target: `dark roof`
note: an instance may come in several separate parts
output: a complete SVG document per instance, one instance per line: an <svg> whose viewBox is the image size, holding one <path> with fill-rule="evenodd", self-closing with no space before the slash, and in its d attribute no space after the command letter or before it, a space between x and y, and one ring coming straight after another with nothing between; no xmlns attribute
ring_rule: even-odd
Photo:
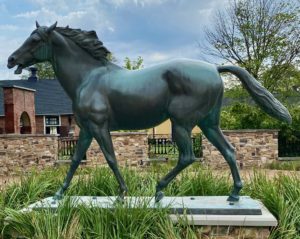
<svg viewBox="0 0 300 239"><path fill-rule="evenodd" d="M8 86L6 87L13 86L17 86L36 90L35 95L35 107L36 115L60 115L73 114L72 107L72 103L70 99L63 89L58 80L52 80L39 80L36 82L31 82L27 80L6 80L0 81L0 115L4 117L4 105L3 88L1 87Z"/></svg>

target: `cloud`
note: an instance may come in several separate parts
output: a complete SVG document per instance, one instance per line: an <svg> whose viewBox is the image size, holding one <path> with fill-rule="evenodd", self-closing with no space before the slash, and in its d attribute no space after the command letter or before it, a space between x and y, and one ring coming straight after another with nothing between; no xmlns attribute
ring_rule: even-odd
<svg viewBox="0 0 300 239"><path fill-rule="evenodd" d="M130 5L143 6L141 7L152 5L159 5L168 2L173 1L171 0L107 0L105 1L109 4L111 4L117 7L120 7L124 5Z"/></svg>
<svg viewBox="0 0 300 239"><path fill-rule="evenodd" d="M170 54L166 53L158 52L154 52L147 56L147 61L152 62L157 62L169 59L171 56Z"/></svg>
<svg viewBox="0 0 300 239"><path fill-rule="evenodd" d="M6 61L9 55L20 46L25 39L20 38L10 38L8 34L8 36L4 35L3 35L1 36L0 37L0 46L3 46L1 47L0 48L0 65L5 63L6 66Z"/></svg>
<svg viewBox="0 0 300 239"><path fill-rule="evenodd" d="M72 11L65 15L61 14L59 14L55 11L53 11L47 8L43 7L42 9L34 11L31 11L20 13L14 16L17 18L33 19L37 18L41 19L44 21L51 22L55 19L62 22L69 21L76 21L76 19L82 19L82 18L87 16L89 12L85 11Z"/></svg>
<svg viewBox="0 0 300 239"><path fill-rule="evenodd" d="M76 2L80 2L82 1L71 0L73 1L61 0L29 0L32 4L36 6L43 7L50 9L55 10L55 9L59 11L67 11L72 8L70 7L68 6L72 6L73 3L76 7Z"/></svg>
<svg viewBox="0 0 300 239"><path fill-rule="evenodd" d="M115 29L113 27L109 26L108 29L109 31L114 32L115 32Z"/></svg>
<svg viewBox="0 0 300 239"><path fill-rule="evenodd" d="M4 3L0 3L0 12L6 12L7 10L7 8L5 4Z"/></svg>
<svg viewBox="0 0 300 239"><path fill-rule="evenodd" d="M20 13L14 16L17 18L28 18L26 19L36 18L39 14L41 11L39 10L35 11L31 11Z"/></svg>
<svg viewBox="0 0 300 239"><path fill-rule="evenodd" d="M10 2L3 2L0 0L0 11L5 11L1 20L0 31L7 31L5 37L0 35L0 70L0 79L7 75L4 74L6 67L6 61L9 54L21 45L35 27L35 20L39 21L40 25L50 25L57 21L59 26L64 26L68 25L73 28L80 28L84 30L96 30L99 37L113 54L118 58L121 66L126 55L134 60L139 56L143 57L145 62L144 66L147 66L171 59L180 57L189 58L200 58L200 51L197 45L197 41L202 41L203 37L202 27L212 25L212 16L215 10L222 7L227 0L148 0L35 0L15 0L20 4L13 8L9 7ZM16 77L8 73L9 76ZM14 71L7 70L9 73Z"/></svg>
<svg viewBox="0 0 300 239"><path fill-rule="evenodd" d="M24 42L25 38L20 36L18 37L11 37L10 34L2 34L4 35L0 35L0 47L1 45L0 49L0 80L11 79L20 79L20 75L15 75L13 69L8 69L7 66L7 60L10 54L11 54Z"/></svg>
<svg viewBox="0 0 300 239"><path fill-rule="evenodd" d="M58 10L52 10L46 7L43 7L39 10L31 11L19 13L20 14L15 15L15 18L29 19L32 20L32 25L34 25L34 20L38 20L41 25L48 25L52 24L57 20L59 26L64 26L69 25L70 27L87 29L88 30L95 29L99 31L103 31L114 32L114 27L105 15L96 9L88 8L85 10L71 10L66 13L57 11Z"/></svg>
<svg viewBox="0 0 300 239"><path fill-rule="evenodd" d="M140 56L143 58L145 67L161 63L172 59L179 58L184 58L199 59L200 50L197 47L196 43L192 42L188 45L179 46L175 48L170 47L170 48L165 47L164 49L160 49L154 46L148 45L143 42L136 41L132 42L126 42L119 41L114 42L107 42L105 45L113 54L117 59L119 65L123 65L123 62L126 56L133 60Z"/></svg>
<svg viewBox="0 0 300 239"><path fill-rule="evenodd" d="M8 24L3 24L5 25L0 25L0 31L16 31L20 29L20 27L16 25Z"/></svg>
<svg viewBox="0 0 300 239"><path fill-rule="evenodd" d="M14 74L14 71L12 70L7 70L7 68L2 66L0 66L0 74L1 78L0 80L17 80L21 79L21 76L19 75Z"/></svg>
<svg viewBox="0 0 300 239"><path fill-rule="evenodd" d="M200 51L197 48L196 44L189 44L191 45L186 45L176 48L167 49L163 51L158 51L153 53L151 52L145 52L147 57L145 60L146 65L150 65L157 64L161 62L170 60L178 58L182 58L199 59L199 55Z"/></svg>

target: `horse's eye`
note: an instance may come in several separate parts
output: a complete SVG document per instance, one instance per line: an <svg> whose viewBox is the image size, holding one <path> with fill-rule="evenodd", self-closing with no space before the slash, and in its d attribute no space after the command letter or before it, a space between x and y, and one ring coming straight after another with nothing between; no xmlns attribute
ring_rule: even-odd
<svg viewBox="0 0 300 239"><path fill-rule="evenodd" d="M41 40L41 38L37 35L36 35L32 37L32 41L37 42Z"/></svg>

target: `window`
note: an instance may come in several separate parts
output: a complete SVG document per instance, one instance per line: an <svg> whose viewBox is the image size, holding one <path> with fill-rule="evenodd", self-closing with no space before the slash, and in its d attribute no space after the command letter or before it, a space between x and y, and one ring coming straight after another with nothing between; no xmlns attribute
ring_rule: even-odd
<svg viewBox="0 0 300 239"><path fill-rule="evenodd" d="M60 117L58 116L45 116L45 134L60 134Z"/></svg>

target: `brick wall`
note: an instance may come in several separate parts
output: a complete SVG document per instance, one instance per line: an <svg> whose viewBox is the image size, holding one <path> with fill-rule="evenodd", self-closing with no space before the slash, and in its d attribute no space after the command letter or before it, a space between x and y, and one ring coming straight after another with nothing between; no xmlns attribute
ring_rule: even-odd
<svg viewBox="0 0 300 239"><path fill-rule="evenodd" d="M61 120L60 124L61 124L60 130L60 134L65 137L69 135L70 125L69 121L69 117L68 115L64 115L60 117L60 122ZM72 116L71 119L73 118Z"/></svg>
<svg viewBox="0 0 300 239"><path fill-rule="evenodd" d="M34 167L40 169L42 169L48 166L53 166L55 161L57 160L58 150L58 136L32 135L23 135L9 134L7 135L0 135L0 176L11 176L31 169Z"/></svg>
<svg viewBox="0 0 300 239"><path fill-rule="evenodd" d="M9 134L7 135L0 135L0 176L10 176L18 174L21 172L26 172L33 168L42 169L49 166L54 166L58 159L58 136L44 135L29 135ZM120 165L136 165L141 160L147 158L148 147L147 142L147 133L128 133L112 133L113 142L117 159ZM84 165L91 166L106 164L104 157L96 141L94 139L87 153L87 160Z"/></svg>
<svg viewBox="0 0 300 239"><path fill-rule="evenodd" d="M0 116L0 134L3 134L5 130L5 117L4 116Z"/></svg>
<svg viewBox="0 0 300 239"><path fill-rule="evenodd" d="M35 105L34 94L35 90L12 86L10 87L4 87L4 97L5 119L5 133L20 133L20 119L23 112L26 112L30 120L31 133L34 134L36 133L35 120Z"/></svg>
<svg viewBox="0 0 300 239"><path fill-rule="evenodd" d="M148 158L148 152L147 133L141 132L113 132L111 133L116 156L117 160L120 165L137 165L140 160L144 160ZM102 153L99 146L94 139L87 153L87 165L102 165L106 162Z"/></svg>
<svg viewBox="0 0 300 239"><path fill-rule="evenodd" d="M69 134L70 129L73 130L74 136L78 136L79 134L79 129L76 123L74 115L62 115L61 118L61 134L64 136L68 136ZM70 124L71 122L71 126Z"/></svg>
<svg viewBox="0 0 300 239"><path fill-rule="evenodd" d="M49 135L25 135L10 134L6 135L0 135L0 175L11 175L28 170L34 167L41 169L47 166L53 166L56 162L58 158L58 137ZM223 131L226 136L236 149L238 165L245 167L261 166L266 163L276 160L278 157L278 132L275 130L242 130L238 131ZM120 165L137 165L139 161L148 158L148 154L147 134L142 132L130 132L114 133L113 131L112 135L115 152L118 161ZM203 137L203 146L204 162L214 167L228 167L222 155ZM106 163L100 148L94 139L87 153L87 158L86 165L89 166L101 165Z"/></svg>
<svg viewBox="0 0 300 239"><path fill-rule="evenodd" d="M39 134L44 134L44 116L37 116L35 117L36 125L36 133Z"/></svg>
<svg viewBox="0 0 300 239"><path fill-rule="evenodd" d="M278 130L236 130L228 131L224 130L223 132L228 140L234 147L236 149L237 163L240 167L259 167L264 164L269 163L273 161L278 159ZM227 165L226 161L216 148L203 136L202 144L203 146L203 155L205 163L216 168L228 166Z"/></svg>

